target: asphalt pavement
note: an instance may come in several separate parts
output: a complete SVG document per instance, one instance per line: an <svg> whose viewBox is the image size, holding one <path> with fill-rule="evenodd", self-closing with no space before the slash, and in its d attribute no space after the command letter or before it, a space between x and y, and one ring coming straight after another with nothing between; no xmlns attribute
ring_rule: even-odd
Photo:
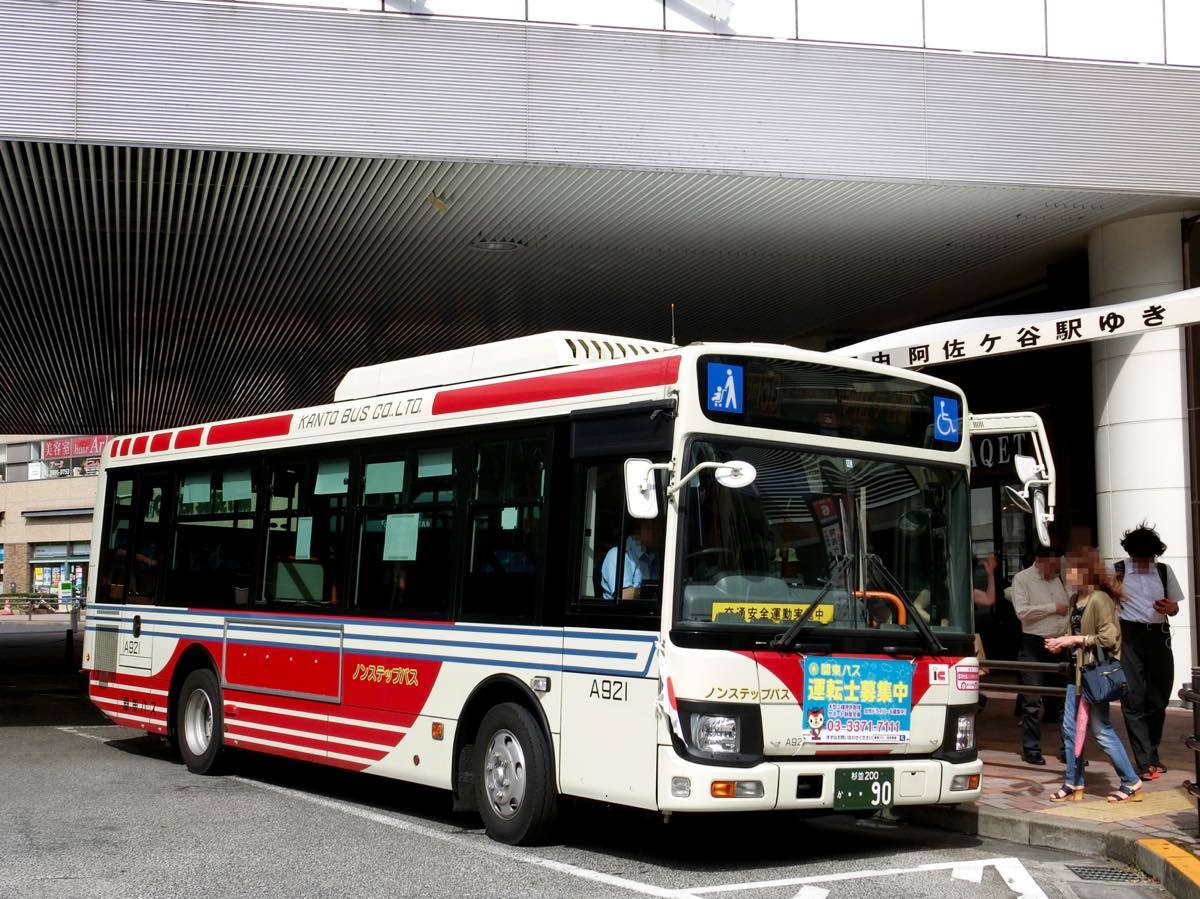
<svg viewBox="0 0 1200 899"><path fill-rule="evenodd" d="M160 739L109 725L80 698L78 678L62 673L19 674L0 674L0 897L341 896L716 896L811 899L830 897L1072 897L1104 899L1166 895L1154 884L1130 885L1081 880L1070 866L1089 865L1124 874L1114 863L1066 852L931 831L897 823L778 814L675 817L668 823L652 814L582 802L570 804L556 844L532 849L505 847L486 838L474 816L452 814L448 794L399 782L254 754L237 753L227 774L205 777L191 775Z"/></svg>

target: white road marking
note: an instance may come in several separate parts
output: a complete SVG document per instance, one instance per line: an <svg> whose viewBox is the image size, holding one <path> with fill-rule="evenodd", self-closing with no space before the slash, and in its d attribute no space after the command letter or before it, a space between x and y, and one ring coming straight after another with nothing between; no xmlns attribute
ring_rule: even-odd
<svg viewBox="0 0 1200 899"><path fill-rule="evenodd" d="M706 895L811 884L819 884L867 879L944 870L963 869L978 866L981 879L984 866L995 867L1010 888L1022 899L1049 899L1017 858L995 858L968 862L961 861L923 865L910 868L901 868L870 870L730 884L707 887L692 888L691 892L696 895Z"/></svg>
<svg viewBox="0 0 1200 899"><path fill-rule="evenodd" d="M985 865L981 863L973 862L959 864L951 869L952 878L972 882L978 884L982 883L983 872Z"/></svg>
<svg viewBox="0 0 1200 899"><path fill-rule="evenodd" d="M684 890L669 889L537 856L482 839L469 839L456 834L439 830L401 818L372 811L347 803L313 795L285 787L235 776L231 779L251 786L338 811L376 823L415 833L433 839L459 846L474 852L481 852L523 864L552 870L566 875L649 896L664 897L668 899L686 899L694 894Z"/></svg>
<svg viewBox="0 0 1200 899"><path fill-rule="evenodd" d="M876 869L683 889L670 889L545 858L482 839L470 839L455 833L443 831L402 818L376 812L351 804L233 775L232 780L312 804L336 810L369 821L523 864L555 871L570 876L645 895L675 899L694 899L706 895L793 886L802 887L793 899L825 899L830 891L816 885L927 872L948 870L955 879L981 884L984 868L994 867L1011 890L1021 899L1049 899L1017 857L1012 857L930 864L907 868ZM77 727L58 726L57 731L107 744L107 737L81 732ZM88 728L116 727L112 725L93 725Z"/></svg>
<svg viewBox="0 0 1200 899"><path fill-rule="evenodd" d="M795 895L794 899L825 899L829 894L829 890L810 885L806 885Z"/></svg>
<svg viewBox="0 0 1200 899"><path fill-rule="evenodd" d="M108 738L94 734L83 733L73 727L63 726L58 726L56 730L72 735L106 743L108 742ZM88 727L115 727L115 725L94 725Z"/></svg>

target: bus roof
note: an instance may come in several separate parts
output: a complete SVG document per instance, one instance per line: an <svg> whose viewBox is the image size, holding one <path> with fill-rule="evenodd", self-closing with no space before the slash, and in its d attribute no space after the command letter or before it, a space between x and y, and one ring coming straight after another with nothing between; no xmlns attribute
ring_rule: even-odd
<svg viewBox="0 0 1200 899"><path fill-rule="evenodd" d="M559 411L654 398L677 383L683 356L716 352L804 360L854 371L885 372L904 379L958 389L934 377L866 361L780 345L756 343L694 343L686 347L592 333L555 331L350 370L329 403L275 413L122 436L108 441L103 465L165 461L181 452L188 456L251 450L262 447L359 438L400 430L422 423L424 427L448 427L465 416L477 422L480 414L521 415L532 404L545 404Z"/></svg>
<svg viewBox="0 0 1200 899"><path fill-rule="evenodd" d="M672 344L590 333L551 331L528 336L399 360L350 370L341 381L333 397L336 402L537 372L592 362L636 359L676 348Z"/></svg>

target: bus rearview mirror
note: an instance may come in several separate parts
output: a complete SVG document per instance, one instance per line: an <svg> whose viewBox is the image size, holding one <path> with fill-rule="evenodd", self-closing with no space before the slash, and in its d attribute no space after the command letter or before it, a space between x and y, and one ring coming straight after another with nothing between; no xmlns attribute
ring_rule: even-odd
<svg viewBox="0 0 1200 899"><path fill-rule="evenodd" d="M1018 509L1026 514L1032 514L1032 508L1029 501L1020 490L1006 484L1003 489L1005 498Z"/></svg>
<svg viewBox="0 0 1200 899"><path fill-rule="evenodd" d="M1023 487L1031 481L1039 480L1042 474L1041 469L1034 457L1018 454L1013 457L1017 475Z"/></svg>
<svg viewBox="0 0 1200 899"><path fill-rule="evenodd" d="M656 466L648 459L628 458L624 466L626 502L628 512L631 517L637 519L653 519L658 517L658 505L653 473Z"/></svg>
<svg viewBox="0 0 1200 899"><path fill-rule="evenodd" d="M1051 546L1051 539L1048 526L1049 518L1046 508L1046 501L1044 491L1037 489L1033 491L1032 502L1032 515L1037 537L1041 546Z"/></svg>
<svg viewBox="0 0 1200 899"><path fill-rule="evenodd" d="M714 477L718 484L727 488L740 488L748 486L754 482L757 473L754 466L744 461L736 460L716 468L714 472Z"/></svg>

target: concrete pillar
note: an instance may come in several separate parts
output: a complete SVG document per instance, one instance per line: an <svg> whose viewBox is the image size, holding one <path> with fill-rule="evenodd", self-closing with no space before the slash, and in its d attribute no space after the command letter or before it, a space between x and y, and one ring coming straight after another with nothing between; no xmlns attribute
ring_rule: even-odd
<svg viewBox="0 0 1200 899"><path fill-rule="evenodd" d="M4 589L0 592L7 592L9 582L15 583L15 593L27 593L30 589L30 571L29 562L30 550L28 545L24 543L5 543Z"/></svg>
<svg viewBox="0 0 1200 899"><path fill-rule="evenodd" d="M1191 586L1192 574L1186 387L1182 330L1174 329L1093 343L1093 381L1099 550L1108 560L1124 557L1119 544L1123 531L1146 519L1156 527L1168 548L1163 560L1172 566L1188 599L1172 622L1176 684L1190 679L1193 651ZM1180 212L1131 219L1103 226L1089 236L1089 279L1092 306L1155 297L1183 289Z"/></svg>

